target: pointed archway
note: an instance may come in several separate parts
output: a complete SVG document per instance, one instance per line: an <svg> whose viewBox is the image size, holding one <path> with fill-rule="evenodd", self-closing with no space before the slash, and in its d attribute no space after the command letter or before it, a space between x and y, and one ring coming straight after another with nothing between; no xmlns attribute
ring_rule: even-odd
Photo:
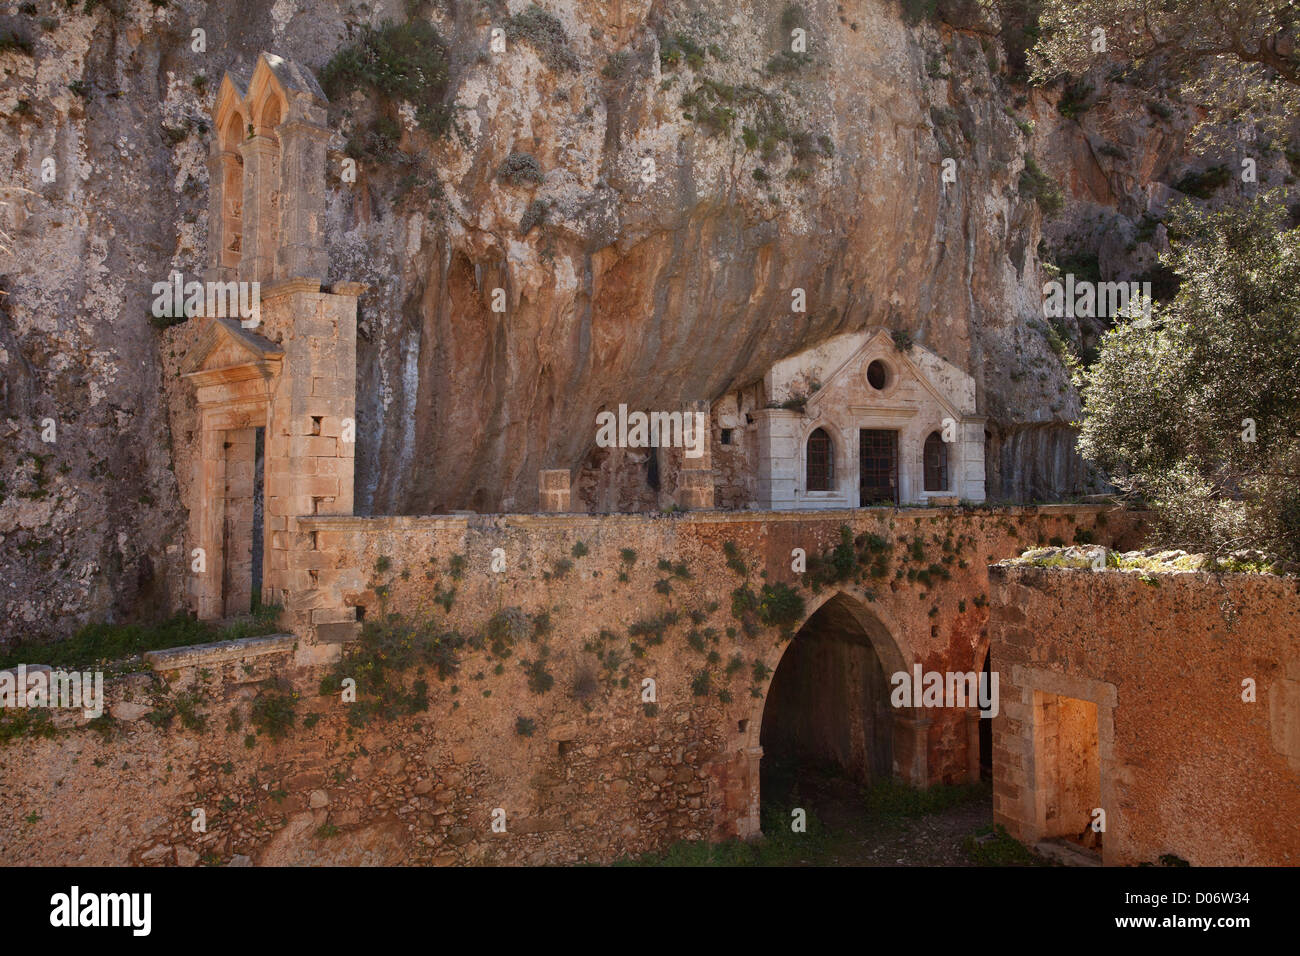
<svg viewBox="0 0 1300 956"><path fill-rule="evenodd" d="M752 720L746 722L749 795L748 810L736 829L742 837L759 836L764 787L779 786L783 764L829 765L862 784L892 778L921 788L927 784L927 719L910 708L893 708L889 701L890 675L910 668L911 651L885 610L840 590L810 603L810 612L783 650Z"/></svg>
<svg viewBox="0 0 1300 956"><path fill-rule="evenodd" d="M820 794L844 786L870 785L893 776L893 709L890 705L888 676L868 630L877 630L876 640L890 640L876 620L862 622L862 609L854 599L838 593L809 617L781 656L768 689L759 733L763 755L760 773L761 815L766 818L776 809L782 817L792 806L819 805Z"/></svg>

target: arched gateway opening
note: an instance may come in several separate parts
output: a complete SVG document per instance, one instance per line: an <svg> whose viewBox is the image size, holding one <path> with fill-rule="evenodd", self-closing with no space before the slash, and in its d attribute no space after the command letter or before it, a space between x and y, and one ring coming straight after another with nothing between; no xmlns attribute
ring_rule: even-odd
<svg viewBox="0 0 1300 956"><path fill-rule="evenodd" d="M820 795L832 800L839 784L854 790L894 776L897 725L907 717L891 708L889 675L902 667L903 658L886 626L861 602L840 592L828 600L802 625L780 660L766 695L760 733L760 794L764 819L772 810L786 817L794 805L816 808Z"/></svg>

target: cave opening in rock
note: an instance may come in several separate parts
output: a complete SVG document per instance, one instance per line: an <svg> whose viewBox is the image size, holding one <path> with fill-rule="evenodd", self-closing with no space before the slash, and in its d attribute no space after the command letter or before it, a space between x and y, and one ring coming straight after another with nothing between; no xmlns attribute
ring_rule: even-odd
<svg viewBox="0 0 1300 956"><path fill-rule="evenodd" d="M823 817L854 801L861 788L892 777L894 717L890 703L888 675L877 648L878 642L892 642L885 628L858 602L841 593L830 599L808 619L787 648L773 676L764 707L760 736L763 754L760 771L760 792L764 828L786 824L793 808L801 807Z"/></svg>

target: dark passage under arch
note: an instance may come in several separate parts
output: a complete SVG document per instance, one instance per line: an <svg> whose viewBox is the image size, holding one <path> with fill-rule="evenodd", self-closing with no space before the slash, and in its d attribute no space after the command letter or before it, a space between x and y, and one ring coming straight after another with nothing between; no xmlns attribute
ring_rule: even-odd
<svg viewBox="0 0 1300 956"><path fill-rule="evenodd" d="M813 614L796 635L777 666L764 706L760 738L763 754L761 766L760 791L764 810L788 815L792 795L806 802L810 790L826 779L843 778L855 786L873 784L892 776L894 730L887 671L862 624L852 610L852 599L839 594Z"/></svg>

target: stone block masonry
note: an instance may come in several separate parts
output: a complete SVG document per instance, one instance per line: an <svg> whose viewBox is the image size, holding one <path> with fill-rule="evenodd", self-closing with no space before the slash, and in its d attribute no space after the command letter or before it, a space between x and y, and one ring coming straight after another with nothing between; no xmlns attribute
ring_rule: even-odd
<svg viewBox="0 0 1300 956"><path fill-rule="evenodd" d="M164 729L137 719L116 724L106 740L82 728L49 740L24 739L0 750L0 850L21 847L32 862L159 863L250 859L259 863L521 863L605 861L687 840L754 836L760 831L762 735L769 685L804 620L834 604L837 622L863 622L886 672L921 663L926 670L977 670L984 652L988 563L1037 542L1086 534L1111 543L1132 533L1132 516L1085 506L1003 510L875 509L828 513L476 516L369 518L326 515L298 518L285 552L303 577L284 595L297 649L275 642L275 673L225 663L221 684L208 686L202 673L217 666L182 655L163 665L173 686L207 717L201 729L177 719ZM425 658L403 675L409 691L421 680L427 708L355 726L338 694L319 695L320 682L359 625L392 622L391 614L466 642L441 662ZM905 709L895 718L889 776L915 786L968 780L972 771L969 709ZM803 587L791 566L795 547L815 558L839 544L843 526L888 544L887 572L875 577L863 569L833 586ZM735 596L787 583L803 600L802 614L783 628L736 616ZM281 697L293 700L294 722L280 739L256 731L254 710ZM82 842L86 820L113 819L115 839ZM111 783L124 763L149 787ZM192 833L190 811L207 808L208 833ZM497 808L506 813L506 833L493 832L490 819ZM362 702L375 698L363 672L356 673ZM921 579L933 564L950 570Z"/></svg>
<svg viewBox="0 0 1300 956"><path fill-rule="evenodd" d="M1002 711L993 724L994 815L1012 835L1031 844L1043 839L1078 840L1098 807L1105 811L1105 829L1099 840L1103 864L1133 865L1171 854L1198 866L1300 865L1300 586L1294 578L1266 575L1041 568L1012 564L990 568L991 613L988 624L992 667L1001 674Z"/></svg>

